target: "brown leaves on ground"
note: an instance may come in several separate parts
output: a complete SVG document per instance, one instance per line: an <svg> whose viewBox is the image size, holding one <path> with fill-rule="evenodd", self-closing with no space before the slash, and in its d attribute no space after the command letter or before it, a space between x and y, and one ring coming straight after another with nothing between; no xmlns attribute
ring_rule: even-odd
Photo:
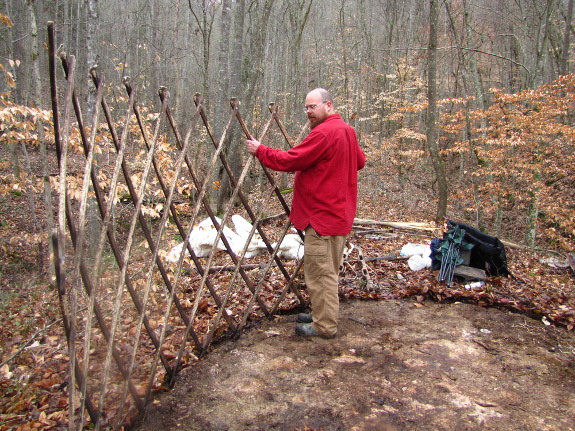
<svg viewBox="0 0 575 431"><path fill-rule="evenodd" d="M569 331L575 328L575 271L568 267L558 267L540 262L541 256L529 250L505 247L511 277L491 277L481 288L465 289L465 282L461 279L454 282L450 288L436 279L437 271L424 270L411 271L405 261L395 261L381 260L368 262L370 270L370 281L343 279L339 297L350 299L385 299L405 297L411 297L420 302L426 297L439 301L464 301L476 303L482 306L496 306L523 313L550 323L566 327ZM410 242L414 243L429 244L431 237L403 235L382 249L381 241L362 238L361 242L365 257L383 255L399 251L402 245Z"/></svg>
<svg viewBox="0 0 575 431"><path fill-rule="evenodd" d="M66 389L68 365L67 348L61 325L56 323L45 331L41 330L59 318L56 293L41 282L28 284L28 288L3 297L0 316L1 360L5 361L17 352L15 357L0 366L0 430L57 429L66 423L68 412L68 395ZM569 330L575 327L575 291L572 287L575 275L571 268L557 268L540 262L537 253L507 248L508 264L513 277L489 278L482 288L466 289L460 279L448 287L436 279L437 272L428 270L411 271L405 260L367 260L369 280L362 279L357 256L352 252L346 265L346 272L340 283L340 297L344 300L383 300L410 296L416 305L428 297L437 301L463 301L475 303L481 306L495 306L517 311L542 320L546 324L562 326ZM406 242L427 244L433 237L429 234L423 235L401 234L391 240L371 239L358 235L352 241L361 247L365 258L396 254ZM205 318L211 318L207 301L203 306Z"/></svg>

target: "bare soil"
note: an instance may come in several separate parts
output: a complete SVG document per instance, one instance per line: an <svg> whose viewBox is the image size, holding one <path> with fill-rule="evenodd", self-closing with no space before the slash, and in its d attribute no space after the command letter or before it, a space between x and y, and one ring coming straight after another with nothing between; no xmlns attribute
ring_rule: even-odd
<svg viewBox="0 0 575 431"><path fill-rule="evenodd" d="M159 395L151 403L146 419L137 429L141 431L172 430L409 430L575 430L575 334L520 314L458 302L442 303L427 301L422 304L408 300L350 301L341 303L339 333L335 339L301 338L294 333L295 315L285 315L257 322L237 341L228 340L214 346L209 354L182 372L173 390Z"/></svg>

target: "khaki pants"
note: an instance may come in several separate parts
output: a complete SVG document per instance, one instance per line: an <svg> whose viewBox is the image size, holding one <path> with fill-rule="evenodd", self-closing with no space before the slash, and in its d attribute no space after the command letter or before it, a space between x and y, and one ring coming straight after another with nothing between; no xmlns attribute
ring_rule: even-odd
<svg viewBox="0 0 575 431"><path fill-rule="evenodd" d="M304 277L311 303L313 320L312 327L320 334L326 336L334 336L337 332L337 321L339 309L338 284L339 267L342 261L346 236L318 235L310 225L305 231L304 264Z"/></svg>

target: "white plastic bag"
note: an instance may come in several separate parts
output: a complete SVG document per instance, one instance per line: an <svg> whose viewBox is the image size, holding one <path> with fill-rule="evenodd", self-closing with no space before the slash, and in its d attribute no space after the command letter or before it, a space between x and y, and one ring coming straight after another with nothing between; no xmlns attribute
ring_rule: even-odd
<svg viewBox="0 0 575 431"><path fill-rule="evenodd" d="M430 246L425 244L420 244L406 243L402 248L400 252L400 256L412 256L414 255L429 256L431 252Z"/></svg>
<svg viewBox="0 0 575 431"><path fill-rule="evenodd" d="M408 265L412 271L416 271L427 268L430 268L432 264L431 258L428 256L424 256L417 254L416 255L412 255L408 260Z"/></svg>

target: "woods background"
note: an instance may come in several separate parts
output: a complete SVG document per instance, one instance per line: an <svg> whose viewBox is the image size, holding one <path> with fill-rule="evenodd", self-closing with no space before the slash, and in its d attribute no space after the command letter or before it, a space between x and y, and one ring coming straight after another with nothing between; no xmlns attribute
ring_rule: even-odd
<svg viewBox="0 0 575 431"><path fill-rule="evenodd" d="M571 74L573 0L0 0L0 361L0 431L22 423L25 429L47 429L76 421L75 385L66 383L76 362L68 360L68 345L85 355L83 366L97 392L108 393L98 373L116 344L134 347L129 357L150 389L164 378L147 366L157 352L176 348L182 358L188 331L164 299L181 301L181 313L207 341L223 328L218 317L232 307L245 325L254 298L272 302L287 282L275 274L263 285L268 293L253 297L227 274L231 256L218 254L218 271L209 278L219 291L240 289L232 303L221 307L203 292L197 271L174 271L185 287L168 296L160 285L145 309L128 304L131 314L118 312L128 299L121 282L113 297L119 260L96 240L100 232L124 238L134 225L160 227L161 253L185 238L165 212L166 199L154 178L138 197L127 191L126 180L143 183L147 153L144 136L151 133L152 123L161 125L154 158L166 179L176 179L178 213L192 226L192 208L209 188L209 205L218 215L236 209L227 172L210 162L220 138L236 179L243 166L250 168L241 192L262 209L261 217L273 220L285 209L264 194L266 180L245 151L244 133L235 121L231 133L224 133L230 117L230 97L238 98L241 116L256 139L267 132L268 104L273 101L291 138L305 135L304 97L309 90L321 86L333 92L336 109L356 130L368 164L360 171L358 218L381 227L396 222L440 222L447 218L469 224L506 241L511 277L497 277L476 290L444 285L431 271L408 271L405 261L386 260L406 242L427 242L436 232L411 231L402 223L395 232L380 232L371 238L357 225L353 232L366 257L359 272L350 265L349 276L340 286L341 297L371 299L411 296L420 307L425 298L463 300L522 312L572 331L575 326L575 299L572 287L575 240L575 74ZM59 208L60 232L64 232L64 205L58 206L58 187L62 184L86 234L74 261L98 248L104 268L93 277L102 285L100 303L109 313L91 327L89 299L76 276L80 312L72 314L79 329L106 329L107 320L123 318L115 340L96 333L92 350L91 335L69 342L60 327L62 298L52 284L55 266L49 238ZM85 156L77 122L70 127L68 171L58 170L48 67L47 22L54 22L57 43L77 62L75 87L87 132L94 131L92 187L108 191L112 224L103 223L84 176ZM190 130L194 169L201 181L201 188L174 169L173 131L161 120L159 88L165 87L180 136ZM144 268L153 246L140 232L131 257L128 282L151 289L159 279L153 261ZM105 83L105 98L116 122L94 121L95 93L89 71L94 65ZM149 336L176 327L163 346L138 341L142 322L151 315ZM193 122L195 93L201 93L214 137ZM115 161L124 158L134 170L115 186L111 179ZM290 201L291 174L273 173L279 195ZM117 152L109 132L125 125L127 149ZM289 147L275 128L265 136L265 145ZM122 81L128 76L138 102L131 107ZM126 112L136 107L144 119L143 131ZM266 227L273 236L283 230L273 223ZM124 404L109 397L110 411ZM65 83L64 71L57 69L57 81ZM365 271L374 283L358 279ZM55 100L66 95L63 84ZM258 263L245 271L258 272Z"/></svg>
<svg viewBox="0 0 575 431"><path fill-rule="evenodd" d="M370 164L361 177L361 192L365 202L374 204L381 218L439 220L445 216L468 222L494 234L533 246L573 251L575 238L574 161L572 117L573 84L569 74L572 0L423 1L417 0L137 0L126 2L99 0L1 0L0 54L3 76L0 86L4 106L0 139L10 150L15 176L4 183L18 182L21 177L19 141L37 148L43 139L36 129L40 117L49 134L50 114L22 110L15 116L7 112L15 106L44 109L49 107L45 22L55 21L58 42L78 60L81 96L89 110L94 96L87 72L94 64L109 83L109 93L120 101L122 78L128 76L138 89L139 103L158 108L157 88L164 85L170 92L179 124L185 125L192 111L194 92L201 92L217 133L223 129L229 112L228 98L236 96L256 132L269 102L277 103L291 136L297 136L305 118L300 108L308 90L320 86L333 92L339 113L355 127ZM240 131L229 141L227 151L230 161L246 158ZM221 187L217 201L224 202L227 187Z"/></svg>

